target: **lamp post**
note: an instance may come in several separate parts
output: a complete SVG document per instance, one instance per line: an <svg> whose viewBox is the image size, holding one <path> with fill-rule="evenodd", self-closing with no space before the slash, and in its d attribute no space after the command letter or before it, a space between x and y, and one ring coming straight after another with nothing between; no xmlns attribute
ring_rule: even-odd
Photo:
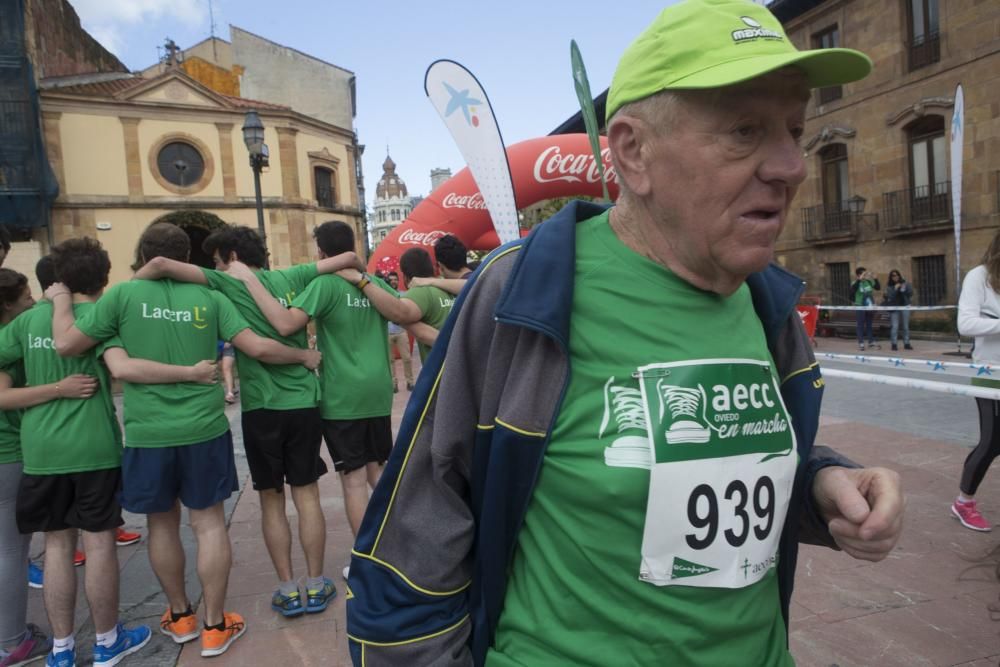
<svg viewBox="0 0 1000 667"><path fill-rule="evenodd" d="M254 175L255 197L259 233L266 249L267 244L264 221L260 179L262 168L268 166L268 148L264 141L264 128L257 111L248 111L245 115L245 120L242 128L243 138L249 153L249 161Z"/></svg>

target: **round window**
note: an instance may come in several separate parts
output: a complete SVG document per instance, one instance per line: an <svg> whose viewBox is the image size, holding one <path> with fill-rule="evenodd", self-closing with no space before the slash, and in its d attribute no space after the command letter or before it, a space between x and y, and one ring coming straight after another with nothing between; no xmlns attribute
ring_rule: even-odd
<svg viewBox="0 0 1000 667"><path fill-rule="evenodd" d="M195 147L185 142L176 141L164 145L157 156L157 165L160 175L169 182L180 187L185 187L197 184L204 174L205 166L203 157Z"/></svg>

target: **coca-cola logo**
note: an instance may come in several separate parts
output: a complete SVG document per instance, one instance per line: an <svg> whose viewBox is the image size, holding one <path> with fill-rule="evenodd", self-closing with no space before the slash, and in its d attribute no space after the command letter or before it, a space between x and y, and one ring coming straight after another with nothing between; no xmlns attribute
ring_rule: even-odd
<svg viewBox="0 0 1000 667"><path fill-rule="evenodd" d="M431 246L440 238L446 235L445 232L436 230L427 232L416 232L411 229L407 229L397 238L397 243L404 244Z"/></svg>
<svg viewBox="0 0 1000 667"><path fill-rule="evenodd" d="M478 192L470 195L459 195L453 192L444 197L442 203L443 208L457 208L473 210L486 210L487 207L482 194Z"/></svg>
<svg viewBox="0 0 1000 667"><path fill-rule="evenodd" d="M600 183L600 171L593 155L589 153L576 154L570 153L562 154L560 147L556 145L548 148L540 154L535 163L533 173L535 180L540 183L563 181L573 183L579 183L585 181L589 183ZM617 176L610 160L610 150L606 148L601 151L602 161L604 165L607 181L617 183Z"/></svg>

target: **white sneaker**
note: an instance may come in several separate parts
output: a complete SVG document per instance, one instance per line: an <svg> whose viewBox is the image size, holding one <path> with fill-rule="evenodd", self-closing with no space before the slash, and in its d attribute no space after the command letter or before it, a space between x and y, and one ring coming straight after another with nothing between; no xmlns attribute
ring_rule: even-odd
<svg viewBox="0 0 1000 667"><path fill-rule="evenodd" d="M346 582L348 579L350 570L350 566L348 565L343 568L342 573L343 578Z"/></svg>

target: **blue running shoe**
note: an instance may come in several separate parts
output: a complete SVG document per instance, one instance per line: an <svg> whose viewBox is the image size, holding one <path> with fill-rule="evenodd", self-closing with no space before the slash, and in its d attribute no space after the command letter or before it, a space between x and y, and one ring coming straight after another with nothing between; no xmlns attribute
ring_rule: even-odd
<svg viewBox="0 0 1000 667"><path fill-rule="evenodd" d="M42 569L37 565L29 561L28 568L28 583L29 587L42 590L44 581L44 574Z"/></svg>
<svg viewBox="0 0 1000 667"><path fill-rule="evenodd" d="M93 653L93 667L111 667L118 664L127 656L138 651L150 641L151 631L148 626L138 626L127 630L120 622L117 626L117 639L114 645L110 647L95 645Z"/></svg>
<svg viewBox="0 0 1000 667"><path fill-rule="evenodd" d="M75 667L75 649L69 649L57 653L51 652L47 654L45 663L46 667Z"/></svg>
<svg viewBox="0 0 1000 667"><path fill-rule="evenodd" d="M324 585L322 589L318 590L307 590L307 602L306 611L309 613L318 613L324 611L327 607L330 601L336 597L337 592L333 582L328 578L324 578Z"/></svg>
<svg viewBox="0 0 1000 667"><path fill-rule="evenodd" d="M271 604L271 608L285 617L295 617L304 614L306 611L302 604L300 593L296 591L287 596L281 594L280 590L276 590L272 597Z"/></svg>

